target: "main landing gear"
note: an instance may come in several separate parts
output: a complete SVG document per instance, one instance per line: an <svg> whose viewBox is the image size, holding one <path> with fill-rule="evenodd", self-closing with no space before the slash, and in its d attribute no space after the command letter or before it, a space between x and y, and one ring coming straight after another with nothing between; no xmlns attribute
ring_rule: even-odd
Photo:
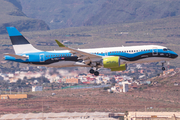
<svg viewBox="0 0 180 120"><path fill-rule="evenodd" d="M95 70L91 68L89 72L92 74L96 75L94 76L99 76L99 72L96 70L95 72Z"/></svg>

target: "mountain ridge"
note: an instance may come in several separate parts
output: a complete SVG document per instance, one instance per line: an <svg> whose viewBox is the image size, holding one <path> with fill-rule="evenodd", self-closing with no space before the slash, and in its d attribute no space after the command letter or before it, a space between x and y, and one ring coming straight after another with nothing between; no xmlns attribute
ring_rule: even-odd
<svg viewBox="0 0 180 120"><path fill-rule="evenodd" d="M179 16L180 15L180 11L179 6L180 6L180 2L179 0L175 0L171 1L167 0L131 0L85 0L87 1L79 0L75 1L71 0L67 1L59 0L52 0L54 1L46 0L47 1L41 0L29 0L23 1L25 0L20 0L22 5L22 9L23 11L28 17L41 19L45 21L50 27L52 29L57 29L71 27L88 26L92 26L110 24L136 22L158 19L169 17Z"/></svg>
<svg viewBox="0 0 180 120"><path fill-rule="evenodd" d="M48 25L42 20L35 19L29 18L21 11L22 9L22 7L19 0L2 0L0 6L0 34L4 34L7 33L6 28L6 27L10 26L14 26L15 27L21 31L31 31L44 30L48 30L50 29Z"/></svg>

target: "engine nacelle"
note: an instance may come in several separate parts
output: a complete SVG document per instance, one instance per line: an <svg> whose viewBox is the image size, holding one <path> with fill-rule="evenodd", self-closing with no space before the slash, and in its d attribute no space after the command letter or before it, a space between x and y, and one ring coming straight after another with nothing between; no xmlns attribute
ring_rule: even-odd
<svg viewBox="0 0 180 120"><path fill-rule="evenodd" d="M104 68L108 68L112 70L110 71L122 71L126 70L127 66L128 65L124 64L121 65L120 57L118 56L110 56L112 57L107 57L103 59L103 64Z"/></svg>
<svg viewBox="0 0 180 120"><path fill-rule="evenodd" d="M127 69L127 64L121 64L123 65L119 65L121 66L116 68L111 68L111 71L123 71Z"/></svg>
<svg viewBox="0 0 180 120"><path fill-rule="evenodd" d="M120 67L120 57L118 56L111 56L113 57L109 57L103 58L103 64L104 68L115 68Z"/></svg>

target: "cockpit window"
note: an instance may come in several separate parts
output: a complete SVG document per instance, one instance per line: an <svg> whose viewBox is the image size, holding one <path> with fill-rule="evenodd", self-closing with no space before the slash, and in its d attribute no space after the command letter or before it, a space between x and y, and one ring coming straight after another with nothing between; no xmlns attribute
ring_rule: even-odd
<svg viewBox="0 0 180 120"><path fill-rule="evenodd" d="M167 50L172 51L172 50L168 48Z"/></svg>
<svg viewBox="0 0 180 120"><path fill-rule="evenodd" d="M172 50L168 48L164 48L163 51L172 51Z"/></svg>
<svg viewBox="0 0 180 120"><path fill-rule="evenodd" d="M167 51L169 49L165 48L164 47L163 51Z"/></svg>

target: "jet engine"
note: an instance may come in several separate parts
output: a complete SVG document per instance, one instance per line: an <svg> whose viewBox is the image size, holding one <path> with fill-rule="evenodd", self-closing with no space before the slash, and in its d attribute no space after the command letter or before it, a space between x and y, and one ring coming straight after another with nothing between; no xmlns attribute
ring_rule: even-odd
<svg viewBox="0 0 180 120"><path fill-rule="evenodd" d="M118 56L111 56L113 57L109 57L103 58L103 64L104 68L108 68L112 70L110 71L121 71L126 70L127 66L128 65L124 64L121 65L120 57Z"/></svg>

